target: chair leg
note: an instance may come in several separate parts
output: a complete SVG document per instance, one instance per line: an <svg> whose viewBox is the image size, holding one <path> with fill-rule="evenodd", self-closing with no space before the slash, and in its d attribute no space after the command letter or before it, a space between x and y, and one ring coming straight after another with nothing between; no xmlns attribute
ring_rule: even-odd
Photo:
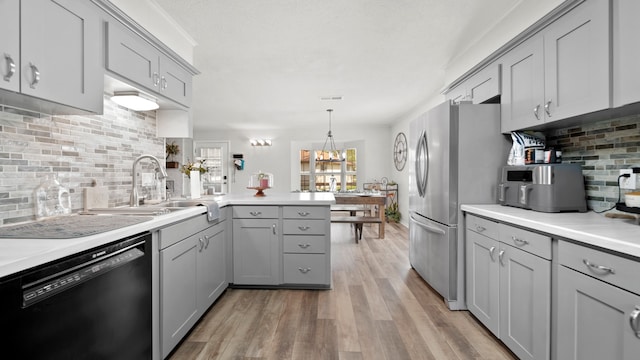
<svg viewBox="0 0 640 360"><path fill-rule="evenodd" d="M363 225L363 224L364 223L354 223L355 231L355 238L357 244L362 237Z"/></svg>

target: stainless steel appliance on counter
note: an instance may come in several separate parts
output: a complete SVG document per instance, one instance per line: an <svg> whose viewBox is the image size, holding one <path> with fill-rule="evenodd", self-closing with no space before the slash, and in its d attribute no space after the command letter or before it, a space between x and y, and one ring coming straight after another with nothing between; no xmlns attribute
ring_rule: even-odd
<svg viewBox="0 0 640 360"><path fill-rule="evenodd" d="M545 212L559 212L576 211L583 212L587 211L585 186L581 166L577 164L541 164L539 165L505 166L502 168L501 181L498 187L498 199L500 204Z"/></svg>
<svg viewBox="0 0 640 360"><path fill-rule="evenodd" d="M502 166L506 161L509 145L507 140L500 132L500 107L496 104L475 105L471 104L452 105L448 102L437 106L410 123L410 181L409 185L410 197L409 205L410 215L410 243L409 254L411 265L435 290L439 292L452 310L466 309L464 293L464 268L463 217L460 210L461 203L496 203L497 180Z"/></svg>

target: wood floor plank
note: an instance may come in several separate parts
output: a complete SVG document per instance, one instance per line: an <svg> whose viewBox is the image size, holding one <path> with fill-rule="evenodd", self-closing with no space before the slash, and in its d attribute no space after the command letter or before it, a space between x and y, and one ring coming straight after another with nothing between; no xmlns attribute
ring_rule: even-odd
<svg viewBox="0 0 640 360"><path fill-rule="evenodd" d="M385 239L377 239L377 228L365 226L362 241L356 245L349 224L332 224L332 290L285 290L228 289L172 354L169 360L257 359L276 360L375 359L449 359L453 360L470 359L512 360L516 357L466 311L450 311L439 294L432 289L411 267L408 260L408 229L400 224L388 224Z"/></svg>

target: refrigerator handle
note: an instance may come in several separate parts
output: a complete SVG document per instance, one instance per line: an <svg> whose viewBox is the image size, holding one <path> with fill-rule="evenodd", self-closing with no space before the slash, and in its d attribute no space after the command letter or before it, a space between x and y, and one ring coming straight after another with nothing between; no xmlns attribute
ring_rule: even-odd
<svg viewBox="0 0 640 360"><path fill-rule="evenodd" d="M444 235L446 234L444 230L434 227L425 224L414 218L412 214L410 216L410 220L417 225L421 227L430 232L439 234Z"/></svg>
<svg viewBox="0 0 640 360"><path fill-rule="evenodd" d="M426 135L426 131L423 131L420 136L416 147L415 162L415 172L417 189L420 197L424 197L426 194L426 190L429 167L428 151ZM422 170L421 169L420 163L424 158L424 166ZM424 157L420 156L424 153Z"/></svg>

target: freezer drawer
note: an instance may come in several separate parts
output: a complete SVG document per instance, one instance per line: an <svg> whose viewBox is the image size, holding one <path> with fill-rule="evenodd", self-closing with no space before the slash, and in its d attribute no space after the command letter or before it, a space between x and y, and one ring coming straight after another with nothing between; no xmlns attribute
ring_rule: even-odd
<svg viewBox="0 0 640 360"><path fill-rule="evenodd" d="M457 300L457 288L456 284L457 278L457 229L434 222L415 213L411 213L409 226L410 234L410 264L426 282L444 297L445 301L449 302Z"/></svg>

